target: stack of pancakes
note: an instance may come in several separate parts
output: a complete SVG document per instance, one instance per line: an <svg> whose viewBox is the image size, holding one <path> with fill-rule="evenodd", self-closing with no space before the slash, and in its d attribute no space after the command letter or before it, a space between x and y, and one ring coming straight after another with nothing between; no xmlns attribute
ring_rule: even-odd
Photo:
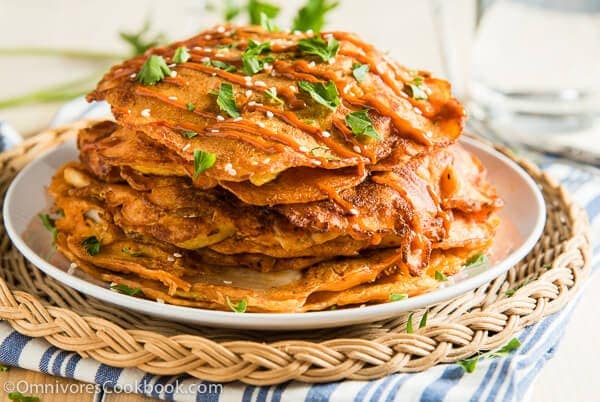
<svg viewBox="0 0 600 402"><path fill-rule="evenodd" d="M258 27L217 26L188 40L152 50L112 68L88 99L109 101L116 120L93 124L79 133L80 162L67 164L55 176L49 190L63 216L56 221L58 249L84 271L133 294L169 303L215 309L260 312L300 312L394 300L419 294L436 286L490 246L498 223L494 213L502 205L478 160L456 143L463 129L464 109L451 95L449 84L423 71L408 70L351 34L340 32L317 34L268 32Z"/></svg>

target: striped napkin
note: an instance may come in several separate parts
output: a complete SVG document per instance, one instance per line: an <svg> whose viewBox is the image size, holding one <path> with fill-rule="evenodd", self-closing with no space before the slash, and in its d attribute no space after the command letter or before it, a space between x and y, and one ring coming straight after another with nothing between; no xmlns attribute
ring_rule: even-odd
<svg viewBox="0 0 600 402"><path fill-rule="evenodd" d="M523 330L518 336L522 345L516 352L504 358L482 359L473 373L465 373L461 367L455 364L439 365L424 372L411 374L394 374L375 381L345 381L321 384L306 384L295 382L263 387L245 385L241 383L216 384L182 376L155 376L136 369L123 369L110 367L90 359L85 359L75 353L64 351L50 345L45 340L29 338L16 332L5 322L0 322L0 363L97 384L94 390L100 401L103 394L127 391L165 400L188 401L256 402L305 401L309 402L344 401L360 401L383 402L404 401L487 402L528 400L532 384L546 361L552 357L562 337L572 311L577 303L577 297L561 311ZM592 226L594 240L600 233L600 176L591 170L577 168L545 159L539 165L567 188L578 203L587 209ZM108 114L108 107L102 103L89 105L80 99L66 105L57 115L52 124L57 125L87 117L100 117ZM599 268L600 247L594 246L593 273ZM0 125L0 137L5 126Z"/></svg>

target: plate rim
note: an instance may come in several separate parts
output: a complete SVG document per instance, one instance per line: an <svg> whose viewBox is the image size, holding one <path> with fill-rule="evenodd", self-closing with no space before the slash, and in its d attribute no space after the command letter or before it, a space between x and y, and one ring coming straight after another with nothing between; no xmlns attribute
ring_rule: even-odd
<svg viewBox="0 0 600 402"><path fill-rule="evenodd" d="M331 328L374 321L399 315L408 311L414 310L449 300L487 283L506 272L529 253L542 235L546 220L546 207L543 196L537 184L529 174L514 161L487 144L473 138L463 136L460 140L500 160L518 174L533 192L538 209L534 227L518 248L506 256L503 260L477 275L449 287L441 288L397 302L382 303L360 307L344 309L297 313L239 313L165 304L150 300L124 295L70 274L50 263L40 256L26 244L22 236L15 230L9 210L15 189L31 169L59 148L74 144L75 140L69 140L41 154L25 166L13 179L4 197L3 216L6 232L13 243L26 259L45 273L62 283L87 295L118 306L155 317L170 318L178 322L224 328L283 331L288 330L304 330L320 328Z"/></svg>

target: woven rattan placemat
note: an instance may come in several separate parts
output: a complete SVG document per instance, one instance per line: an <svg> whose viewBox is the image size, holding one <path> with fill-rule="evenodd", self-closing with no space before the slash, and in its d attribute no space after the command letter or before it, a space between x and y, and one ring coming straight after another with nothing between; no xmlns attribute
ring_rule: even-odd
<svg viewBox="0 0 600 402"><path fill-rule="evenodd" d="M534 179L543 191L548 215L544 233L530 254L507 273L488 284L454 299L431 307L428 314L427 326L409 334L406 330L407 315L383 321L349 327L306 332L271 333L187 326L155 319L127 311L82 294L48 277L27 261L12 245L2 225L0 232L0 319L7 320L16 331L32 337L42 337L58 348L74 351L108 365L120 367L137 367L152 374L173 375L187 373L200 379L221 382L237 380L257 385L278 384L292 379L308 382L322 382L346 379L375 379L391 373L420 371L439 363L447 363L504 345L519 330L562 308L581 286L589 270L590 249L587 220L583 211L572 203L563 188L536 167L505 150L499 149L521 165ZM75 136L78 128L90 123L81 122L47 131L25 141L22 145L0 155L0 195L2 199L15 174L38 155ZM424 311L415 311L417 321Z"/></svg>

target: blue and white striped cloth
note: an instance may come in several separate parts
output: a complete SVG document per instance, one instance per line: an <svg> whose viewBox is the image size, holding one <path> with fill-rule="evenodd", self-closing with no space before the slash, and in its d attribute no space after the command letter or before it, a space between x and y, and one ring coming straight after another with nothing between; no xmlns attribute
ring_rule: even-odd
<svg viewBox="0 0 600 402"><path fill-rule="evenodd" d="M515 353L506 358L481 360L476 371L470 374L464 373L461 367L454 364L436 366L424 372L412 374L396 374L374 381L347 381L310 385L294 382L268 387L249 386L240 383L214 384L194 379L187 376L154 376L135 369L120 369L107 366L90 359L85 359L74 353L60 350L39 339L32 339L16 332L6 323L0 323L0 363L70 378L100 385L93 390L99 395L121 390L138 393L166 400L189 401L257 402L304 401L310 402L347 401L391 402L398 401L470 401L474 402L517 401L527 400L534 380L547 360L552 357L562 337L573 308L578 303L575 299L565 309L527 328L518 335L522 345ZM543 164L543 168L568 189L576 201L585 207L592 223L594 240L600 233L600 177L591 171L549 161ZM81 99L69 104L61 110L52 123L56 125L87 117L99 117L108 113L104 104L87 105ZM595 273L599 268L600 247L595 244L592 264Z"/></svg>

